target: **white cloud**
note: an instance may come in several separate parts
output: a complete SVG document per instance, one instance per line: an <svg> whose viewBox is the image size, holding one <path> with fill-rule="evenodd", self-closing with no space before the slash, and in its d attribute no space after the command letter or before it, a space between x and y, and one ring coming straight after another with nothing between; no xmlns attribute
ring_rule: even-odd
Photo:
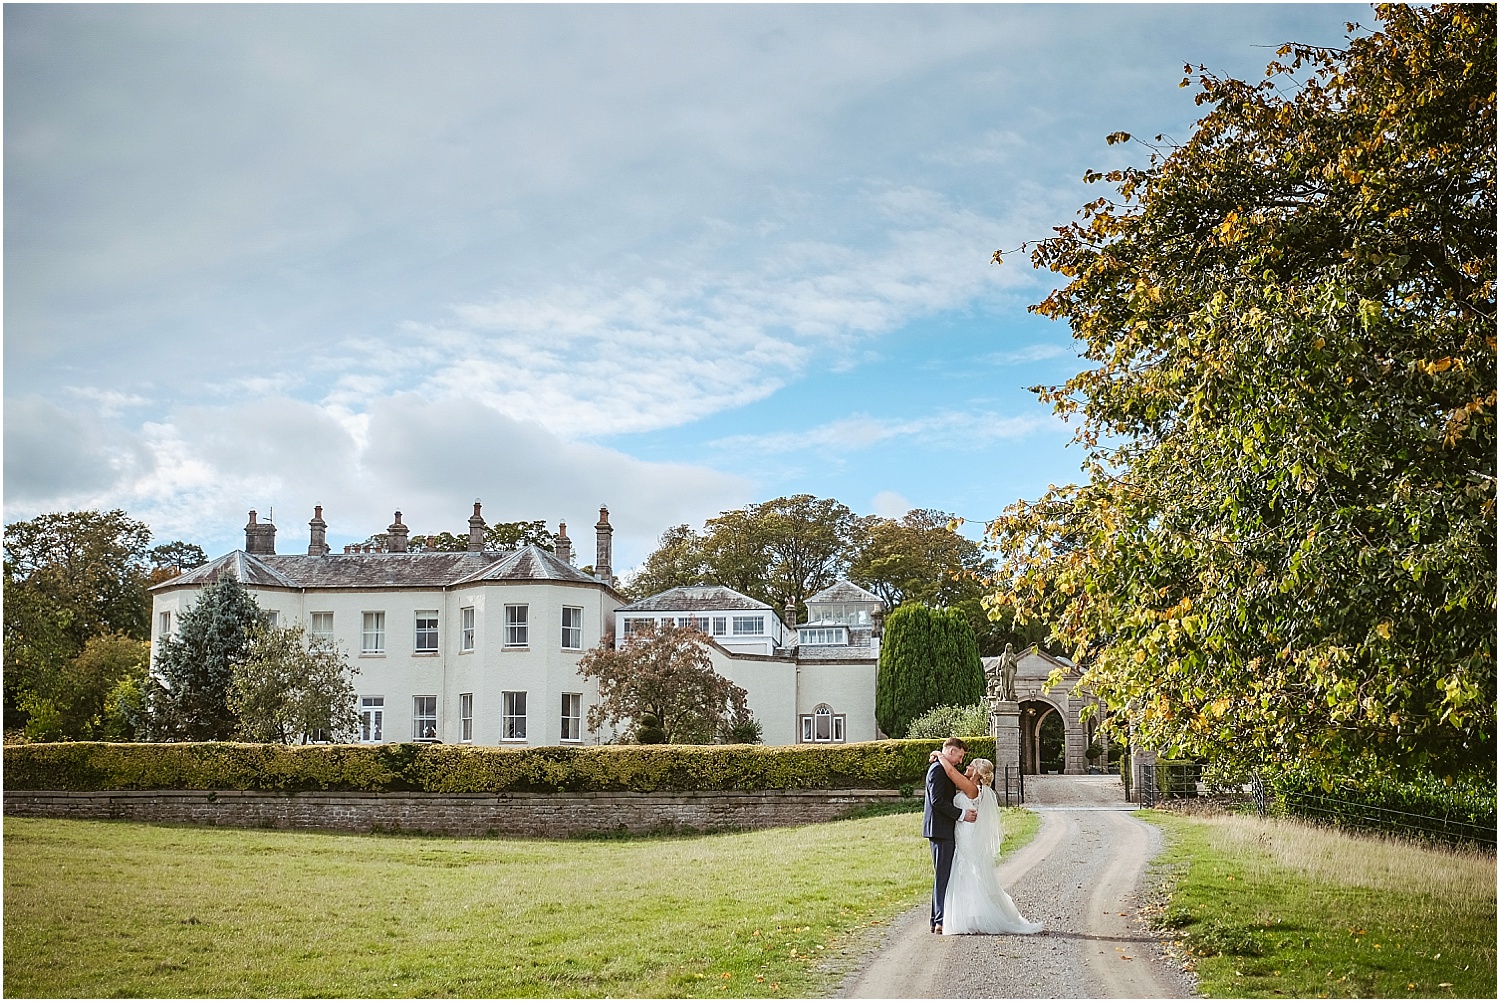
<svg viewBox="0 0 1500 1002"><path fill-rule="evenodd" d="M7 401L7 519L68 507L120 505L149 524L159 538L187 538L219 553L242 544L239 529L251 507L282 526L278 550L299 553L307 544L303 524L316 504L324 505L332 539L357 540L384 529L398 508L414 531L464 531L473 498L482 497L490 522L540 518L570 523L580 563L592 563L592 528L601 505L608 505L616 532L617 570L642 559L665 524L699 521L751 499L751 485L737 477L690 464L642 461L603 446L565 441L534 422L517 421L473 400L430 401L413 394L399 394L371 404L359 439L346 428L348 417L334 409L283 398L227 406L183 408L165 421L146 424L136 436L77 421L41 400Z"/></svg>
<svg viewBox="0 0 1500 1002"><path fill-rule="evenodd" d="M946 411L924 417L908 419L886 419L865 415L855 415L810 429L762 435L739 435L718 439L711 444L726 451L780 453L802 450L820 450L835 454L866 449L898 439L929 445L960 449L985 447L999 440L1023 438L1055 424L1044 417L1033 415L1005 416L989 412L962 412Z"/></svg>
<svg viewBox="0 0 1500 1002"><path fill-rule="evenodd" d="M1006 351L992 353L986 356L984 360L996 365L1008 366L1063 357L1076 357L1076 352L1071 346L1045 343L1038 343Z"/></svg>
<svg viewBox="0 0 1500 1002"><path fill-rule="evenodd" d="M1002 273L988 264L988 243L1002 224L921 188L879 189L861 197L864 207L891 227L874 236L871 247L806 239L785 243L748 268L730 266L678 268L672 278L634 281L619 274L567 287L549 287L455 306L446 324L407 324L401 344L350 342L339 346L340 357L356 359L361 371L344 375L327 400L346 406L405 382L431 397L476 399L512 417L538 422L566 437L598 437L672 427L764 398L801 376L813 357L827 358L836 370L856 363L861 343L924 315L970 303L1032 280L1021 271Z"/></svg>
<svg viewBox="0 0 1500 1002"><path fill-rule="evenodd" d="M910 501L898 492L887 490L876 493L871 502L871 509L874 514L887 518L899 518L904 515L914 507Z"/></svg>
<svg viewBox="0 0 1500 1002"><path fill-rule="evenodd" d="M35 395L7 397L4 403L5 431L4 468L7 501L32 502L105 496L119 485L152 469L152 453L137 437L108 426L87 410L63 409Z"/></svg>

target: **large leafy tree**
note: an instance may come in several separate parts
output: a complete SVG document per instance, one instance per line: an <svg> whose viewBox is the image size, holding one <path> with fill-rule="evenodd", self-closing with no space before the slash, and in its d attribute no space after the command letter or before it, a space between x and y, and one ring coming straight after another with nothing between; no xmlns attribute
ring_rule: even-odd
<svg viewBox="0 0 1500 1002"><path fill-rule="evenodd" d="M707 521L701 534L684 524L669 529L627 585L627 591L637 598L682 585L722 584L781 609L790 601L805 610L806 598L836 581L844 571L865 524L846 506L836 500L796 494L727 511Z"/></svg>
<svg viewBox="0 0 1500 1002"><path fill-rule="evenodd" d="M555 536L547 528L546 520L534 520L497 523L486 528L483 547L492 550L516 550L528 545L535 545L550 551L555 549ZM411 547L441 552L460 552L468 550L468 533L456 534L445 531L440 533L412 536L407 544ZM388 542L388 533L379 533L368 538L366 542L383 550Z"/></svg>
<svg viewBox="0 0 1500 1002"><path fill-rule="evenodd" d="M152 740L175 741L230 740L236 735L236 720L228 701L235 668L249 655L254 637L264 629L262 612L250 594L237 580L226 578L204 588L192 608L181 615L176 633L159 639L154 670L147 684L148 732Z"/></svg>
<svg viewBox="0 0 1500 1002"><path fill-rule="evenodd" d="M244 738L254 741L285 744L348 738L354 734L358 725L353 677L357 672L331 639L309 636L301 626L263 630L253 636L243 659L232 665L227 704Z"/></svg>
<svg viewBox="0 0 1500 1002"><path fill-rule="evenodd" d="M744 689L715 672L702 634L690 627L664 626L654 631L633 633L618 650L601 646L586 653L578 663L578 674L597 683L600 700L589 709L588 722L591 731L623 722L634 726L646 714L654 715L668 743L702 744L728 734L741 741L758 732L752 721Z"/></svg>
<svg viewBox="0 0 1500 1002"><path fill-rule="evenodd" d="M1091 368L1041 395L1073 420L1088 451L1087 481L1011 507L989 529L1003 563L996 599L1049 622L1087 667L1085 683L1129 718L1143 741L1245 768L1298 759L1330 775L1395 764L1452 774L1494 767L1496 374L1495 8L1491 5L1379 6L1380 31L1352 34L1343 50L1287 44L1260 83L1220 78L1200 70L1198 102L1209 109L1185 144L1155 148L1146 167L1086 175L1118 192L1087 204L1078 220L1030 249L1033 262L1070 280L1034 310L1069 323Z"/></svg>
<svg viewBox="0 0 1500 1002"><path fill-rule="evenodd" d="M633 598L642 598L677 587L709 584L711 577L707 563L703 538L686 523L668 528L659 538L657 546L630 578L627 589Z"/></svg>
<svg viewBox="0 0 1500 1002"><path fill-rule="evenodd" d="M148 639L151 601L147 591L154 571L174 561L179 563L203 552L195 546L177 541L150 549L150 529L121 510L50 513L4 527L4 683L6 728L24 726L28 715L22 704L38 705L47 700L63 719L74 720L94 714L88 706L74 710L58 701L70 685L64 678L91 638L118 635L137 640Z"/></svg>
<svg viewBox="0 0 1500 1002"><path fill-rule="evenodd" d="M975 636L966 616L959 609L933 609L916 603L900 606L887 617L877 672L875 716L883 732L893 737L905 737L912 722L938 706L968 706L979 702L985 694L985 677Z"/></svg>
<svg viewBox="0 0 1500 1002"><path fill-rule="evenodd" d="M848 569L848 578L879 595L891 610L905 602L960 609L968 620L983 656L998 655L1008 642L1020 649L1046 640L1047 630L1041 623L1017 624L1013 608L984 603L989 577L995 566L979 545L956 532L956 525L962 521L947 512L916 508L899 519L872 517L862 519Z"/></svg>
<svg viewBox="0 0 1500 1002"><path fill-rule="evenodd" d="M110 697L122 686L138 690L146 679L150 643L118 634L104 634L87 639L81 652L23 696L22 705L29 715L23 730L33 740L84 740L116 737L119 730L115 720L118 710L111 710Z"/></svg>

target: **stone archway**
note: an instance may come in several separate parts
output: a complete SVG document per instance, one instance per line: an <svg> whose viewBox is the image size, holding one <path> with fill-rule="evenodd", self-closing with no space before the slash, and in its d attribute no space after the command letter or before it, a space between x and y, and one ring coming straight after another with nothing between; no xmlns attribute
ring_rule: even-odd
<svg viewBox="0 0 1500 1002"><path fill-rule="evenodd" d="M1032 699L1020 702L1021 769L1024 774L1034 775L1050 772L1062 773L1066 771L1068 726L1061 710L1048 700Z"/></svg>

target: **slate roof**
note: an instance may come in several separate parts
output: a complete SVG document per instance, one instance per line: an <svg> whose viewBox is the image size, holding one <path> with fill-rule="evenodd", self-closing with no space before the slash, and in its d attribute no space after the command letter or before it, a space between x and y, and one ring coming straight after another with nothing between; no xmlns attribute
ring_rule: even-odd
<svg viewBox="0 0 1500 1002"><path fill-rule="evenodd" d="M871 645L867 643L848 645L798 645L795 650L796 659L800 662L871 661L877 658Z"/></svg>
<svg viewBox="0 0 1500 1002"><path fill-rule="evenodd" d="M883 606L884 602L880 597L847 580L841 580L805 600L807 604L852 603L877 603Z"/></svg>
<svg viewBox="0 0 1500 1002"><path fill-rule="evenodd" d="M736 610L775 611L771 606L724 586L684 586L671 589L645 598L619 609L618 613L645 612L674 612Z"/></svg>
<svg viewBox="0 0 1500 1002"><path fill-rule="evenodd" d="M152 590L212 584L227 575L251 586L293 588L338 588L445 587L489 581L565 581L601 585L599 580L586 574L551 553L533 545L513 551L373 553L333 553L321 556L298 554L253 555L239 549L157 586Z"/></svg>

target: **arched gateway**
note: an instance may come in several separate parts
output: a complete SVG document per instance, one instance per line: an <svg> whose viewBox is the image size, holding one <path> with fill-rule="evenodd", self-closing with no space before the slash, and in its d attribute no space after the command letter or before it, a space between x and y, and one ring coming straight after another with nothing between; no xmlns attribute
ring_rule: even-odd
<svg viewBox="0 0 1500 1002"><path fill-rule="evenodd" d="M983 659L988 685L992 732L996 738L997 770L1008 764L1027 774L1085 774L1089 764L1086 753L1094 721L1087 725L1079 718L1084 707L1097 702L1092 695L1076 687L1080 672L1070 661L1047 654L1033 646L1019 654ZM1056 669L1062 669L1062 680L1048 689L1046 681Z"/></svg>

